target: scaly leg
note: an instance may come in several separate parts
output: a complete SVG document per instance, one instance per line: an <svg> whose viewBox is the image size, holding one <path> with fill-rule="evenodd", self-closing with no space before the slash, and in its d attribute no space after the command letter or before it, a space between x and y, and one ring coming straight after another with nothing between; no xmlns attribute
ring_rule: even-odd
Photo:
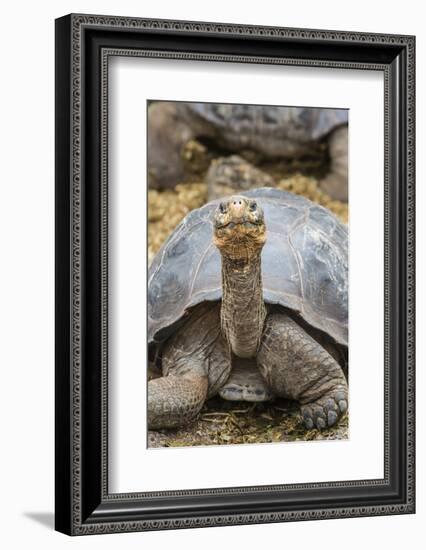
<svg viewBox="0 0 426 550"><path fill-rule="evenodd" d="M208 382L207 376L170 376L159 378L150 381L148 385L148 429L171 428L178 427L187 424L195 419L202 407L206 398Z"/></svg>
<svg viewBox="0 0 426 550"><path fill-rule="evenodd" d="M337 422L339 418L348 409L348 389L346 379L341 367L336 361L326 350L289 316L283 313L273 313L268 316L266 321L258 358L259 369L274 393L279 396L299 401L305 426L309 429L314 427L321 429L332 426Z"/></svg>
<svg viewBox="0 0 426 550"><path fill-rule="evenodd" d="M196 419L206 399L213 396L225 382L229 375L231 368L231 362L230 351L220 331L220 305L206 303L193 310L188 320L167 343L162 353L162 365L163 377L148 381L148 429L171 428L182 426Z"/></svg>
<svg viewBox="0 0 426 550"><path fill-rule="evenodd" d="M156 188L160 189L173 187L183 179L184 175L184 167L182 155L184 146L193 136L191 129L179 116L177 112L176 105L172 102L160 101L149 106L148 115L148 179L150 188Z"/></svg>
<svg viewBox="0 0 426 550"><path fill-rule="evenodd" d="M246 359L234 357L232 369L231 373L227 381L218 393L223 399L233 401L261 402L273 399L273 394L260 373L254 358Z"/></svg>
<svg viewBox="0 0 426 550"><path fill-rule="evenodd" d="M342 126L335 130L330 136L328 142L329 146L330 164L330 171L326 176L319 184L320 188L328 194L334 199L347 202L348 200L348 126Z"/></svg>

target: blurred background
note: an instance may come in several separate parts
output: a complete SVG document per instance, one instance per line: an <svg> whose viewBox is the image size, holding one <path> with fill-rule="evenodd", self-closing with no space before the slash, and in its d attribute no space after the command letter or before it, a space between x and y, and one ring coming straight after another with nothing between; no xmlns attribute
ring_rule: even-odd
<svg viewBox="0 0 426 550"><path fill-rule="evenodd" d="M269 186L300 194L329 209L344 222L348 223L348 179L347 174L348 152L348 114L346 110L332 109L151 101L148 106L148 258L150 263L163 243L186 214L213 199L257 187Z"/></svg>

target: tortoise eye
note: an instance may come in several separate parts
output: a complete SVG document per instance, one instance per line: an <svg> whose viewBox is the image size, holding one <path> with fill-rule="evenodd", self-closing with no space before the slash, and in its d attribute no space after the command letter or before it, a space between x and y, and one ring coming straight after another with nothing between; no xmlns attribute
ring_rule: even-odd
<svg viewBox="0 0 426 550"><path fill-rule="evenodd" d="M256 211L257 207L257 203L256 202L252 202L250 205L249 209L253 212Z"/></svg>
<svg viewBox="0 0 426 550"><path fill-rule="evenodd" d="M223 202L219 204L219 210L222 214L226 212L226 207L224 203Z"/></svg>

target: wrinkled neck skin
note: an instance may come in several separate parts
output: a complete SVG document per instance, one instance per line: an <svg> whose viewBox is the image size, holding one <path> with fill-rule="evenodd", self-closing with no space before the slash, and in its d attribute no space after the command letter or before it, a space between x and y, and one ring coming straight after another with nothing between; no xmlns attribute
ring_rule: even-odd
<svg viewBox="0 0 426 550"><path fill-rule="evenodd" d="M223 333L235 355L245 358L256 355L260 342L266 315L266 310L263 298L261 272L261 249L253 253L237 258L228 256L222 250L222 287L221 324Z"/></svg>

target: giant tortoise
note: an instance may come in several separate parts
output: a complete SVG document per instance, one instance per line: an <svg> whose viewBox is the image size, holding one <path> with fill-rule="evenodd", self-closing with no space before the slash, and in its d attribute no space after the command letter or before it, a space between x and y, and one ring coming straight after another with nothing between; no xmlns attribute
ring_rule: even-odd
<svg viewBox="0 0 426 550"><path fill-rule="evenodd" d="M243 105L237 104L167 102L153 102L148 109L148 175L150 186L160 188L174 186L184 178L184 163L182 157L183 146L191 139L207 139L223 150L232 152L253 151L268 159L292 159L311 154L325 147L330 160L328 173L320 182L320 187L335 199L347 200L348 144L348 111L344 109Z"/></svg>
<svg viewBox="0 0 426 550"><path fill-rule="evenodd" d="M270 188L260 188L239 196L213 201L189 213L167 240L150 265L148 279L148 337L151 362L161 367L161 376L148 382L148 425L151 429L179 427L195 419L206 400L217 394L227 400L262 401L283 397L299 401L305 427L320 429L334 425L348 408L348 389L346 377L348 333L348 229L328 210L300 196Z"/></svg>

